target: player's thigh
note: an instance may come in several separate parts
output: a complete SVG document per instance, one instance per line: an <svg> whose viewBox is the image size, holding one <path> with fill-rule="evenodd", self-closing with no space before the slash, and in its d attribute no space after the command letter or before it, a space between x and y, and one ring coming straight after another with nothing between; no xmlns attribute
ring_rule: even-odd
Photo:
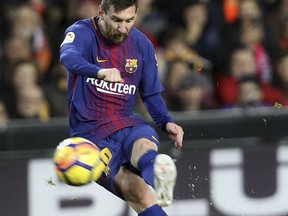
<svg viewBox="0 0 288 216"><path fill-rule="evenodd" d="M126 156L134 167L137 167L137 162L142 155L146 152L150 150L153 150L158 151L160 145L159 141L159 137L157 133L154 128L147 124L139 124L141 125L134 126L130 133L125 141L124 147Z"/></svg>

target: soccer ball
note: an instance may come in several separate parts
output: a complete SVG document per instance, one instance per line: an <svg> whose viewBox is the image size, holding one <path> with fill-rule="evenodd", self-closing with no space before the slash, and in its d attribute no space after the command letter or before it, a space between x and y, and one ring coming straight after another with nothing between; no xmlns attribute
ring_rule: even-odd
<svg viewBox="0 0 288 216"><path fill-rule="evenodd" d="M97 181L101 176L104 171L107 170L108 165L112 157L111 152L107 149L100 150L95 144L88 140L80 137L74 137L72 138L68 138L59 143L54 153L54 157L53 158L55 166L57 176L60 181L73 186L78 186L85 185L93 181Z"/></svg>

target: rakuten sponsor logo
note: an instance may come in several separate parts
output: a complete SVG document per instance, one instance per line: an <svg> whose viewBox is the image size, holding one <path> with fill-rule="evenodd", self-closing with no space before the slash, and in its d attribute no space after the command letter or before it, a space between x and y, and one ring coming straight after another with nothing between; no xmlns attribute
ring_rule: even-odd
<svg viewBox="0 0 288 216"><path fill-rule="evenodd" d="M137 87L135 85L131 85L123 83L116 83L106 82L108 81L92 78L87 78L86 82L96 86L97 91L109 94L118 95L134 95L136 92Z"/></svg>

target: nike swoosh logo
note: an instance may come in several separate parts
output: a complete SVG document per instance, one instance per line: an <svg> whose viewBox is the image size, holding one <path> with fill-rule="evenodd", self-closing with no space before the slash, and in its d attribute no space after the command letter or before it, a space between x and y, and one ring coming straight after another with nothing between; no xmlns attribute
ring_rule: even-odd
<svg viewBox="0 0 288 216"><path fill-rule="evenodd" d="M106 62L108 60L104 59L99 59L97 55L96 61L100 63Z"/></svg>
<svg viewBox="0 0 288 216"><path fill-rule="evenodd" d="M154 136L152 134L152 138L159 143L158 139Z"/></svg>

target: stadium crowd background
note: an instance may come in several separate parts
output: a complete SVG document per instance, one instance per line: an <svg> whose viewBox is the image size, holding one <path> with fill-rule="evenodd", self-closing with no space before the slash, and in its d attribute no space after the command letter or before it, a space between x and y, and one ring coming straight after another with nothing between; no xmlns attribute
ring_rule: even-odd
<svg viewBox="0 0 288 216"><path fill-rule="evenodd" d="M139 12L135 25L146 34L155 46L159 67L159 74L165 89L163 96L170 111L197 111L213 109L228 109L236 107L286 106L288 105L288 0L176 0L139 0ZM0 0L0 123L6 123L14 119L38 119L44 122L55 117L67 117L66 78L66 70L59 62L59 47L64 37L64 30L78 19L87 18L97 15L100 0ZM142 105L138 102L136 112L145 112Z"/></svg>

